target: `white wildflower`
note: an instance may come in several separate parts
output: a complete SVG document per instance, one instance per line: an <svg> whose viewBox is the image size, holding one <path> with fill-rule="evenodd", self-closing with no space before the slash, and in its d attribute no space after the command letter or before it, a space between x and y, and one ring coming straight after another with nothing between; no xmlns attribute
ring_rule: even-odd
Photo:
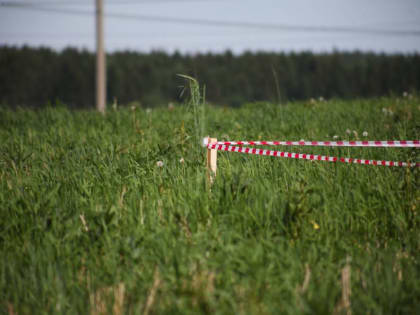
<svg viewBox="0 0 420 315"><path fill-rule="evenodd" d="M325 100L321 95L319 98L320 103L321 102L325 101Z"/></svg>
<svg viewBox="0 0 420 315"><path fill-rule="evenodd" d="M163 161L157 161L156 164L157 167L163 167L164 164Z"/></svg>
<svg viewBox="0 0 420 315"><path fill-rule="evenodd" d="M174 108L175 108L173 103L171 102L169 103L168 104L168 110L172 111Z"/></svg>
<svg viewBox="0 0 420 315"><path fill-rule="evenodd" d="M334 134L333 139L338 139L340 137L337 135L335 135Z"/></svg>
<svg viewBox="0 0 420 315"><path fill-rule="evenodd" d="M369 136L368 135L368 132L367 131L363 131L362 135L365 137Z"/></svg>
<svg viewBox="0 0 420 315"><path fill-rule="evenodd" d="M136 110L136 106L134 105L133 105L129 108L131 108L131 111L135 111Z"/></svg>
<svg viewBox="0 0 420 315"><path fill-rule="evenodd" d="M351 134L351 130L350 129L346 129L346 134L350 135Z"/></svg>
<svg viewBox="0 0 420 315"><path fill-rule="evenodd" d="M147 108L146 111L147 114L150 114L152 110L151 108Z"/></svg>
<svg viewBox="0 0 420 315"><path fill-rule="evenodd" d="M179 161L180 163L184 163L184 158L182 156Z"/></svg>
<svg viewBox="0 0 420 315"><path fill-rule="evenodd" d="M355 137L358 137L358 134L356 130L353 130L353 133Z"/></svg>
<svg viewBox="0 0 420 315"><path fill-rule="evenodd" d="M394 113L391 109L387 108L383 107L385 108L382 108L382 112L386 115L388 115L392 116Z"/></svg>
<svg viewBox="0 0 420 315"><path fill-rule="evenodd" d="M403 93L403 97L408 97L409 93L408 95L408 92L404 91Z"/></svg>

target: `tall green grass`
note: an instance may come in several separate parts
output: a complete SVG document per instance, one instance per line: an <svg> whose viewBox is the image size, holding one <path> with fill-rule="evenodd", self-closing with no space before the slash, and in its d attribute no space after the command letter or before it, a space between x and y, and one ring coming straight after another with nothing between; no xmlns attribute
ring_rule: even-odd
<svg viewBox="0 0 420 315"><path fill-rule="evenodd" d="M395 97L367 100L287 103L283 105L265 104L248 104L239 109L206 106L202 96L195 94L191 104L168 109L121 108L107 113L105 117L93 111L70 111L65 108L48 108L41 111L0 109L0 312L25 314L64 313L194 314L198 313L289 314L415 314L420 308L420 264L419 169L378 167L302 161L219 152L217 177L210 191L205 176L205 150L199 146L200 137L210 135L222 140L299 140L356 139L375 140L420 138L419 119L420 99ZM295 152L320 153L328 155L418 162L418 149L373 148L295 148ZM201 91L193 80L194 93Z"/></svg>

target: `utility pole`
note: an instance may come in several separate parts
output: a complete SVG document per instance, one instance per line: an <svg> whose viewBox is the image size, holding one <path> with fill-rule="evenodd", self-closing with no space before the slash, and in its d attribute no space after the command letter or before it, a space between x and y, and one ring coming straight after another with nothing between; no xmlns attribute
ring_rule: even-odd
<svg viewBox="0 0 420 315"><path fill-rule="evenodd" d="M104 48L104 41L103 18L103 0L96 0L96 107L99 112L105 113L106 107L106 64Z"/></svg>

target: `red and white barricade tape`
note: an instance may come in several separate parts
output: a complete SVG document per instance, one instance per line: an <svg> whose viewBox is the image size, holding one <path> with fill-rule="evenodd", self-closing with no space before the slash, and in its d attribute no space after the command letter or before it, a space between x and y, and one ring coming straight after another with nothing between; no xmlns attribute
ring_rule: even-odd
<svg viewBox="0 0 420 315"><path fill-rule="evenodd" d="M408 140L404 141L230 141L224 142L220 141L215 144L228 146L235 145L243 145L258 146L256 145L267 146L317 146L340 147L413 147L420 148L420 140Z"/></svg>
<svg viewBox="0 0 420 315"><path fill-rule="evenodd" d="M261 149L252 148L229 145L218 142L213 144L204 143L208 149L241 153L279 157L312 160L334 162L351 163L367 165L386 166L414 167L420 167L420 163L396 162L392 161L376 160L356 159L348 158L340 158L328 156L323 156L319 155L285 152ZM239 143L244 144L250 144L255 142L236 142L239 146Z"/></svg>

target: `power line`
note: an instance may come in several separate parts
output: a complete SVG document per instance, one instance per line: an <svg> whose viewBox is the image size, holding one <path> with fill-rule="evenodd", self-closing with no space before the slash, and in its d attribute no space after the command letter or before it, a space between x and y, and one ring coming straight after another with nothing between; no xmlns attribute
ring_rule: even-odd
<svg viewBox="0 0 420 315"><path fill-rule="evenodd" d="M292 31L313 32L345 33L357 33L381 35L397 35L420 36L420 30L393 30L379 29L363 28L341 27L315 26L305 26L282 24L261 23L247 22L235 22L215 20L199 19L191 19L183 18L167 17L144 15L120 14L110 14L106 15L110 17L145 21L178 24L185 24L206 26L242 28L266 30Z"/></svg>
<svg viewBox="0 0 420 315"><path fill-rule="evenodd" d="M15 5L11 6L7 5L6 7L18 9L28 10L33 11L47 12L62 13L60 14L77 15L92 16L96 13L94 11L90 11L75 9L50 8L41 6L26 6L28 5L21 6L19 5L15 6Z"/></svg>
<svg viewBox="0 0 420 315"><path fill-rule="evenodd" d="M29 1L0 1L0 6L9 7L36 7L48 5L51 6L79 6L83 5L90 6L94 6L94 2L84 1L80 1L74 0L70 2L58 1L51 0L51 1L45 0L47 1L39 1L35 2ZM111 1L106 2L106 5L140 5L145 4L168 3L191 2L220 2L223 0L131 0L133 1L127 0L121 0L119 1L115 1L109 2Z"/></svg>
<svg viewBox="0 0 420 315"><path fill-rule="evenodd" d="M186 25L207 26L216 27L240 28L261 30L299 32L322 33L338 33L379 35L386 36L409 36L420 37L420 30L400 30L365 28L347 27L311 26L280 24L245 22L236 22L205 19L183 18L133 14L119 13L107 13L106 17L119 19L141 21ZM95 12L86 10L72 9L52 8L37 6L19 6L15 8L67 14L92 16Z"/></svg>

